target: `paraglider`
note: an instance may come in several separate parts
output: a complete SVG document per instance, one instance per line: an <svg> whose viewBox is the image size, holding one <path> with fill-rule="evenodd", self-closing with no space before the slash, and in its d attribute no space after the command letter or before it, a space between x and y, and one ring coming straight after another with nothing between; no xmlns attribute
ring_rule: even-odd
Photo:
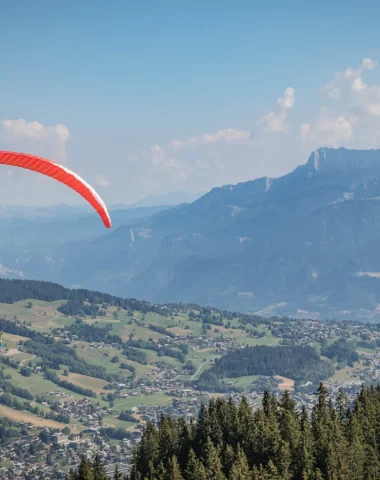
<svg viewBox="0 0 380 480"><path fill-rule="evenodd" d="M107 229L111 227L111 220L106 206L101 198L96 191L79 176L65 167L54 162L34 155L5 151L0 151L0 164L19 167L37 172L55 179L71 188L79 194L96 210Z"/></svg>

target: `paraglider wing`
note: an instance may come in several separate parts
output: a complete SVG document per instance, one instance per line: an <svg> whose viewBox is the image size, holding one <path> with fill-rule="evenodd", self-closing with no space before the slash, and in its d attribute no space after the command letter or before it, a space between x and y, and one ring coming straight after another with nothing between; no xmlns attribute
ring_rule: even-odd
<svg viewBox="0 0 380 480"><path fill-rule="evenodd" d="M0 164L19 167L40 173L55 179L71 188L85 198L90 205L96 210L107 228L111 228L111 220L106 206L101 198L94 189L75 173L64 167L54 162L43 158L28 154L4 151L0 151Z"/></svg>

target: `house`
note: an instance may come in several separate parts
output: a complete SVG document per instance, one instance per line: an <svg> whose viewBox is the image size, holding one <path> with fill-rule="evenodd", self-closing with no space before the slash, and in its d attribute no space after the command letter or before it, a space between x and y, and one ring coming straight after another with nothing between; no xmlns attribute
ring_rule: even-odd
<svg viewBox="0 0 380 480"><path fill-rule="evenodd" d="M67 435L60 433L56 433L52 435L52 439L53 443L57 443L60 444L68 441L68 435Z"/></svg>

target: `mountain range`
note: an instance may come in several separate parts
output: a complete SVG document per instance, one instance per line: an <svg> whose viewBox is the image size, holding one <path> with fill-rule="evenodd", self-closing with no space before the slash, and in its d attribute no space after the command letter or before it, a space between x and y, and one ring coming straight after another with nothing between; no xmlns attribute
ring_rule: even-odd
<svg viewBox="0 0 380 480"><path fill-rule="evenodd" d="M181 302L213 305L223 309L255 312L266 315L287 315L317 318L354 318L373 320L380 318L380 257L378 246L380 238L380 150L356 150L321 148L311 154L307 162L288 174L278 178L262 178L242 183L215 188L192 203L143 210L129 209L113 211L114 229L104 235L94 217L86 214L47 222L18 219L13 227L5 227L3 219L0 226L8 232L7 241L0 242L0 261L6 271L3 275L56 281L72 287L77 286L100 290L125 297L133 297L154 302Z"/></svg>

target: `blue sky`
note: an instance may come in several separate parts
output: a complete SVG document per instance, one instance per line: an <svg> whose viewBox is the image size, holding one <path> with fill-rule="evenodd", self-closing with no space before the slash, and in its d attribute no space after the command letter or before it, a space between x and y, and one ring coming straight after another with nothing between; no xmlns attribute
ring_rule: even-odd
<svg viewBox="0 0 380 480"><path fill-rule="evenodd" d="M216 185L246 180L264 175L275 176L290 170L322 142L332 146L377 147L377 110L379 75L375 63L380 57L380 36L378 32L379 2L311 2L193 1L61 1L5 2L1 8L2 28L0 32L0 118L7 123L0 132L0 148L30 151L62 161L96 185L107 202L132 202L146 195L163 193L174 190L202 191ZM13 203L11 192L16 181L20 192L29 184L30 203L76 202L76 197L63 189L53 187L50 181L7 171L7 186L0 194L0 203ZM332 81L336 72L345 72L350 66L357 73L364 59L373 61L350 79L361 78L368 89L349 89L338 100L320 89ZM278 101L289 87L293 88L291 106L282 108ZM300 139L301 124L309 124L308 142ZM275 129L267 127L271 111L280 122ZM187 140L222 132L208 141ZM178 150L168 146L174 139L185 143ZM366 135L368 123L375 126L373 136ZM238 132L254 132L254 142ZM55 125L63 125L67 131L55 131ZM338 135L331 137L337 123ZM40 192L42 182L47 192Z"/></svg>

